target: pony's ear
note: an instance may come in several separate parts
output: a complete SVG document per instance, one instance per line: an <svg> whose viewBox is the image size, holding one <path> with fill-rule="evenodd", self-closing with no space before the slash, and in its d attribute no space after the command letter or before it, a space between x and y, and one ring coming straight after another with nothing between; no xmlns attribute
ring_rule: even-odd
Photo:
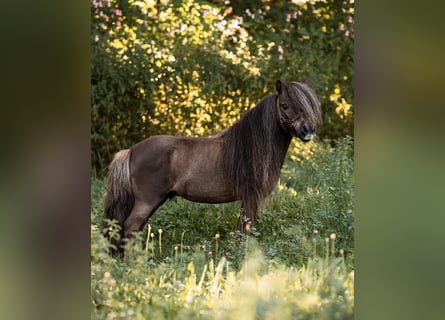
<svg viewBox="0 0 445 320"><path fill-rule="evenodd" d="M280 93L281 95L282 89L282 85L281 80L277 80L276 83L276 89L279 95Z"/></svg>

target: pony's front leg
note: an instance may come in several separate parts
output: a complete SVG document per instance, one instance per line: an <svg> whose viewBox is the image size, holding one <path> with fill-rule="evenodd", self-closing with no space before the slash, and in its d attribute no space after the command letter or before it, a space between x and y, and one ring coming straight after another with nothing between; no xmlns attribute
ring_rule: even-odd
<svg viewBox="0 0 445 320"><path fill-rule="evenodd" d="M258 210L257 208L253 208L249 210L243 209L243 210L238 218L237 227L240 232L249 234L256 221Z"/></svg>
<svg viewBox="0 0 445 320"><path fill-rule="evenodd" d="M237 225L237 229L242 233L250 233L251 227L251 223L246 216L245 216L242 212L238 218Z"/></svg>

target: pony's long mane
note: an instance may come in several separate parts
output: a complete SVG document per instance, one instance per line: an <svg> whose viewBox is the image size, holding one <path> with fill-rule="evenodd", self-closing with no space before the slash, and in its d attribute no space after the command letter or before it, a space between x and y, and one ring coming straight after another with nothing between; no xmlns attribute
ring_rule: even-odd
<svg viewBox="0 0 445 320"><path fill-rule="evenodd" d="M276 104L277 95L270 95L261 100L254 108L250 110L236 124L220 133L223 140L223 160L225 172L233 181L236 194L242 202L244 210L257 210L264 199L273 189L277 184L286 153L291 139L280 126Z"/></svg>

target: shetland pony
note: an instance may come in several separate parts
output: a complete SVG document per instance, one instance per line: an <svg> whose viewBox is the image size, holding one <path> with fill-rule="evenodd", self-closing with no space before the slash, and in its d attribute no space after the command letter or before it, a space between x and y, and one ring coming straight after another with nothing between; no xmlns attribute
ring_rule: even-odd
<svg viewBox="0 0 445 320"><path fill-rule="evenodd" d="M234 125L211 137L183 137L163 135L152 136L116 154L109 167L108 180L104 206L104 221L116 219L121 228L120 239L114 242L118 246L123 238L129 238L136 232L140 231L149 218L166 200L175 196L179 196L192 201L206 203L223 203L241 200L242 213L238 219L237 228L243 232L248 232L257 219L259 208L263 201L277 185L284 160L292 137L297 137L305 142L312 140L315 134L316 128L322 121L320 104L313 90L305 82L289 82L278 80L276 84L276 94L267 96L251 109Z"/></svg>

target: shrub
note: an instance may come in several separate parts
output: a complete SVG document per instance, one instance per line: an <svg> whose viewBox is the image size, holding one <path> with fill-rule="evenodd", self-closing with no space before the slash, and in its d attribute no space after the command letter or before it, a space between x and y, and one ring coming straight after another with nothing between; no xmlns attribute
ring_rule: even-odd
<svg viewBox="0 0 445 320"><path fill-rule="evenodd" d="M320 132L321 136L330 139L353 134L352 118L353 22L353 2L328 0L300 3L285 1L249 1L247 6L238 1L217 2L213 1L146 1L92 0L92 44L91 55L92 107L92 160L94 168L101 174L110 161L114 153L154 134L168 134L193 136L212 134L232 124L248 109L266 95L273 93L276 79L295 80L309 80L317 91L323 107L324 125Z"/></svg>

